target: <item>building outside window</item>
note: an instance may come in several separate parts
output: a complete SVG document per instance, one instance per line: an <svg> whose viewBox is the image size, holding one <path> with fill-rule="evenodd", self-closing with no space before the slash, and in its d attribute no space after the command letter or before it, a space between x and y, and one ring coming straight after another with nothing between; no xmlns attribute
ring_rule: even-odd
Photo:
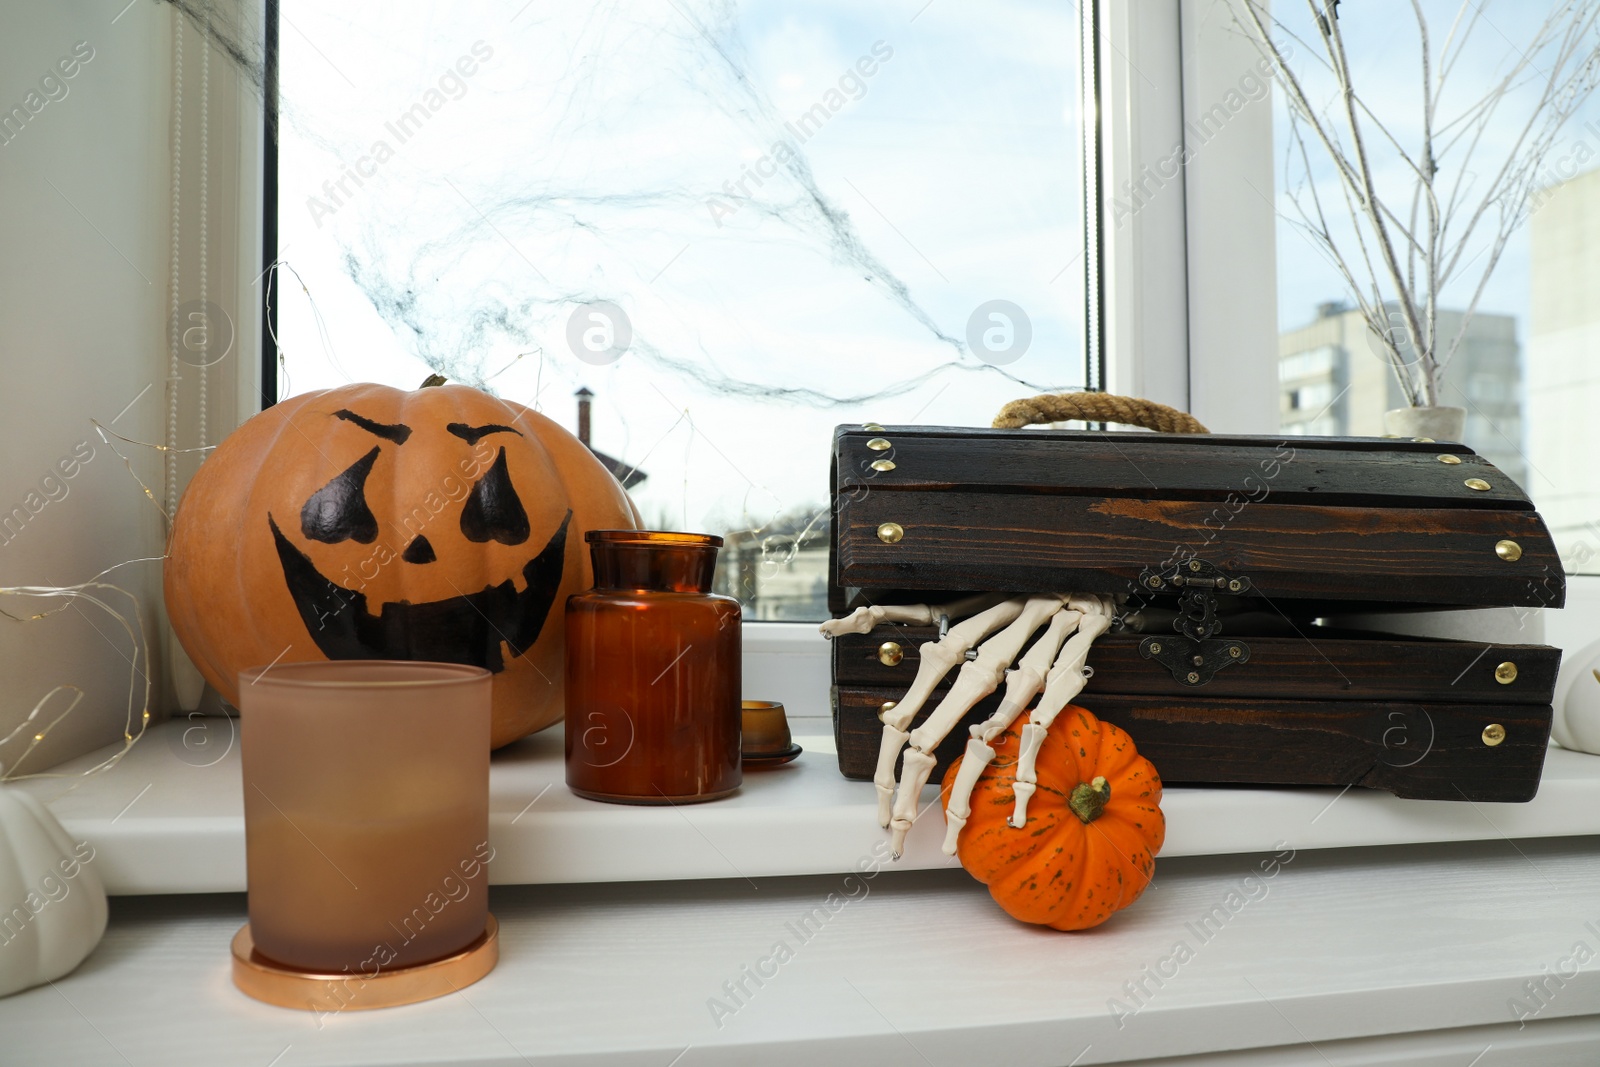
<svg viewBox="0 0 1600 1067"><path fill-rule="evenodd" d="M1398 381L1381 353L1362 314L1334 300L1318 306L1313 321L1283 332L1280 339L1281 426L1288 433L1345 436L1385 436L1384 413L1407 404ZM1480 312L1473 317L1450 371L1451 380L1464 383L1462 406L1467 408L1465 442L1520 484L1528 487L1528 460L1522 434L1522 353L1516 337L1516 320L1511 316ZM1441 334L1453 337L1461 328L1462 313L1448 309L1439 315Z"/></svg>

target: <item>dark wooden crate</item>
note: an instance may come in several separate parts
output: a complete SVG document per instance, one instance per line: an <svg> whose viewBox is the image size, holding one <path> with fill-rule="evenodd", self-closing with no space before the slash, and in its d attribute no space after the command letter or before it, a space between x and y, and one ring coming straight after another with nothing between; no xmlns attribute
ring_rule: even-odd
<svg viewBox="0 0 1600 1067"><path fill-rule="evenodd" d="M1153 593L1142 583L1189 558L1248 579L1244 596L1228 598L1222 636L1248 643L1248 658L1193 686L1139 654L1141 640L1169 630L1105 634L1088 656L1095 673L1078 700L1097 714L1126 728L1168 782L1369 786L1412 798L1525 801L1535 794L1549 732L1559 650L1538 645L1492 645L1331 631L1314 624L1330 611L1488 606L1561 606L1566 591L1558 557L1542 521L1516 483L1462 445L1380 439L1258 438L1038 431L841 427L835 439L832 603L837 614L866 603L938 602L966 591L1127 593L1129 609L1172 607L1175 597ZM896 627L835 639L835 722L841 770L849 777L871 777L882 733L877 715L885 701L900 699L917 670L919 644L938 636L932 627ZM938 774L962 751L969 726L992 713L998 697L980 704L940 747ZM901 645L903 658L893 666L880 662L877 649L887 639ZM1484 744L1485 726L1504 727L1504 743ZM884 522L904 529L897 543L877 536ZM1502 662L1517 665L1514 682L1495 675Z"/></svg>
<svg viewBox="0 0 1600 1067"><path fill-rule="evenodd" d="M1252 660L1238 669L1220 672L1202 691L1185 687L1138 655L1139 634L1108 634L1099 639L1089 657L1095 672L1077 701L1127 730L1168 782L1359 785L1383 788L1405 798L1519 802L1534 796L1550 731L1550 698L1560 660L1560 650L1540 645L1498 645L1373 635L1314 633L1301 637L1248 637ZM848 778L872 778L882 729L877 716L884 702L901 698L917 670L919 644L938 637L933 627L885 627L869 635L844 635L834 641L835 727L841 770ZM999 694L980 704L946 739L937 752L936 778L963 752L968 727L984 720L999 703ZM1507 738L1495 748L1482 744L1482 730L1493 722L1505 728ZM877 648L891 639L904 650L900 663L881 663ZM1518 665L1516 681L1498 682L1495 668L1507 661ZM925 706L920 722L949 688L944 684Z"/></svg>

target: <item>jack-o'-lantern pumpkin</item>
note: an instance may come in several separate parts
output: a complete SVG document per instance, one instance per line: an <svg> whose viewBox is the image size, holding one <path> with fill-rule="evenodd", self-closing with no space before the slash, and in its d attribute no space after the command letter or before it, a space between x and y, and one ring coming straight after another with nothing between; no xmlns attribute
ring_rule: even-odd
<svg viewBox="0 0 1600 1067"><path fill-rule="evenodd" d="M583 533L592 528L637 528L639 516L621 486L585 446L550 419L467 386L432 385L410 392L379 385L360 384L295 396L261 412L230 435L202 465L185 492L173 526L165 574L165 596L173 631L209 683L237 705L237 671L277 661L388 659L444 661L482 666L494 672L492 745L498 747L563 718L563 608L567 596L593 584Z"/></svg>

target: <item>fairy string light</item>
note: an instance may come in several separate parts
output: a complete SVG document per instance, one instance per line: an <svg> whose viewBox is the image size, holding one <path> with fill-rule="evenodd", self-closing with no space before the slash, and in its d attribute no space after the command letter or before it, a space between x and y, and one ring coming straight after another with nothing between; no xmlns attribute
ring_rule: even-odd
<svg viewBox="0 0 1600 1067"><path fill-rule="evenodd" d="M14 597L63 603L37 611L19 614L0 607L0 615L19 623L39 621L61 613L82 602L99 609L116 621L130 641L133 652L129 659L129 684L122 744L114 753L85 770L74 772L39 772L20 774L15 772L59 723L65 720L86 694L83 688L73 683L58 684L37 701L27 715L0 740L0 782L39 778L82 778L108 769L118 763L146 731L151 719L151 683L149 675L149 652L144 640L143 616L137 595L121 586L100 580L113 570L136 563L161 561L165 557L145 557L109 566L87 582L66 586L45 585L0 587L0 598ZM130 606L124 612L110 602L116 595L125 598ZM60 703L59 694L73 694L67 703L52 714L46 710ZM9 747L22 741L22 750L13 755Z"/></svg>

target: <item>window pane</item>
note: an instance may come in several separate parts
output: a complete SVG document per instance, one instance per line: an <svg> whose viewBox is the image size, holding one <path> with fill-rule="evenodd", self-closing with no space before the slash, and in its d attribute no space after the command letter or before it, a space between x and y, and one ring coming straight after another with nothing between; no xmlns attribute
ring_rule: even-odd
<svg viewBox="0 0 1600 1067"><path fill-rule="evenodd" d="M1075 8L1064 0L1006 0L981 6L758 0L730 3L503 4L492 17L438 2L339 5L283 0L279 300L285 396L360 379L412 388L434 370L532 407L577 431L577 390L592 390L591 445L642 477L630 490L648 525L729 534L720 585L753 605L749 618L825 618L829 440L835 424L860 421L986 424L1005 401L1043 389L1081 386L1082 225Z"/></svg>
<svg viewBox="0 0 1600 1067"><path fill-rule="evenodd" d="M1600 467L1590 461L1600 394L1600 304L1600 180L1600 103L1589 95L1596 76L1597 14L1593 7L1536 0L1482 5L1451 0L1421 0L1430 38L1434 148L1445 255L1460 254L1438 288L1436 350L1443 363L1436 402L1466 409L1464 440L1527 490L1549 523L1569 572L1600 572ZM1380 324L1402 340L1403 361L1416 368L1405 317L1371 227L1357 231L1329 153L1304 118L1291 122L1288 86L1280 76L1275 87L1279 225L1278 238L1282 426L1288 432L1382 435L1385 411L1407 405L1406 390L1337 265L1336 251L1364 290ZM1409 270L1407 232L1426 248L1430 230L1426 197L1414 202L1415 165L1426 158L1420 35L1409 6L1343 4L1338 19L1355 91L1370 109L1358 112L1378 199L1394 211L1385 221L1402 271ZM1353 161L1353 142L1318 26L1303 6L1280 4L1278 39L1320 120ZM1565 86L1552 95L1573 113L1564 120L1539 98L1553 77ZM1417 301L1425 337L1426 259L1416 259ZM1366 263L1379 273L1376 297ZM1529 150L1548 146L1537 166Z"/></svg>

